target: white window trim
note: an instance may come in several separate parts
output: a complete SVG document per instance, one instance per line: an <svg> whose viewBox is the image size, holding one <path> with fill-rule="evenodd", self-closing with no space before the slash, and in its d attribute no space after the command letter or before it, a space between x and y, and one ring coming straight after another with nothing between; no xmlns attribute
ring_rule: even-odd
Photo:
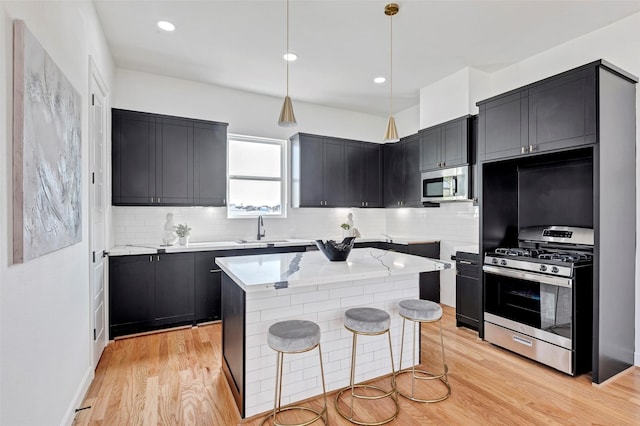
<svg viewBox="0 0 640 426"><path fill-rule="evenodd" d="M270 138L259 137L228 133L227 138L227 200L230 200L230 184L232 179L237 180L281 181L281 207L280 214L263 215L269 218L287 218L288 191L287 182L288 173L287 166L287 153L288 147L287 140ZM281 178L273 178L257 176L241 175L231 175L229 172L229 140L234 140L279 145L281 146L280 164ZM227 205L227 219L254 219L262 214L258 212L244 215L234 215L230 213L230 201Z"/></svg>

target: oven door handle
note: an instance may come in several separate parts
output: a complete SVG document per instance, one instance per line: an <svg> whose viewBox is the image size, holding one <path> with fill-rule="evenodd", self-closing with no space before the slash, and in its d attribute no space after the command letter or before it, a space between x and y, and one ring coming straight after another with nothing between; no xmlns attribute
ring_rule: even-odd
<svg viewBox="0 0 640 426"><path fill-rule="evenodd" d="M572 288L572 279L546 275L510 269L488 265L483 265L483 271L497 275L499 275L536 282L562 287Z"/></svg>

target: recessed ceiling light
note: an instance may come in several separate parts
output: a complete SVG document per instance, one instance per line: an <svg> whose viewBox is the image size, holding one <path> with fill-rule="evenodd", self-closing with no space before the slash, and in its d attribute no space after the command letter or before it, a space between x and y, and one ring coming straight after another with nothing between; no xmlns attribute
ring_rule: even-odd
<svg viewBox="0 0 640 426"><path fill-rule="evenodd" d="M283 57L286 61L294 61L298 58L296 54L292 52L291 52L284 54Z"/></svg>
<svg viewBox="0 0 640 426"><path fill-rule="evenodd" d="M375 79L374 77L374 82L378 84L384 83L386 80L386 78L384 77L376 77Z"/></svg>
<svg viewBox="0 0 640 426"><path fill-rule="evenodd" d="M162 30L170 32L175 30L175 25L170 22L161 20L157 22L157 26Z"/></svg>

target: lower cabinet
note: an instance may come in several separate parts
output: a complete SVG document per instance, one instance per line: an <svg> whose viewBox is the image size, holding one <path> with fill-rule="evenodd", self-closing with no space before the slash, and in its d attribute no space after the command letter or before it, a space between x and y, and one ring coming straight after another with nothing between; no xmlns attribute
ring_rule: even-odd
<svg viewBox="0 0 640 426"><path fill-rule="evenodd" d="M462 326L470 328L480 332L480 323L482 307L482 288L480 278L480 257L478 254L462 252L456 252L456 327Z"/></svg>
<svg viewBox="0 0 640 426"><path fill-rule="evenodd" d="M211 252L195 252L195 323L201 322L221 320L221 278L222 272L215 263L215 253Z"/></svg>
<svg viewBox="0 0 640 426"><path fill-rule="evenodd" d="M194 319L194 253L139 255L111 257L109 261L109 303L110 339L124 335L173 326L192 323Z"/></svg>
<svg viewBox="0 0 640 426"><path fill-rule="evenodd" d="M125 335L182 325L195 324L222 319L221 299L221 285L222 273L215 261L216 257L280 253L306 251L306 245L292 247L274 247L146 255L116 256L109 258L109 305L110 339Z"/></svg>

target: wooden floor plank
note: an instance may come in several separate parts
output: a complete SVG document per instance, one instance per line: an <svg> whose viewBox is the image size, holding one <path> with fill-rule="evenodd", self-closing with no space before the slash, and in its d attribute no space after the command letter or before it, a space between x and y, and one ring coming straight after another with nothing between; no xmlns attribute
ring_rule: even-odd
<svg viewBox="0 0 640 426"><path fill-rule="evenodd" d="M443 329L452 394L447 400L434 404L419 404L400 397L400 415L391 425L413 426L437 424L459 425L640 425L640 367L632 368L604 385L593 386L589 374L574 378L482 341L473 330L455 327L455 310L444 307ZM261 416L245 420L240 418L227 383L221 371L221 324L217 323L203 326L118 340L107 347L97 368L96 375L83 404L92 407L78 412L74 425L173 425L258 426L262 420ZM437 325L423 326L421 352L425 367L440 356ZM329 396L329 420L332 425L350 425L336 412L333 402L334 395ZM321 397L308 402L315 407L321 406Z"/></svg>

